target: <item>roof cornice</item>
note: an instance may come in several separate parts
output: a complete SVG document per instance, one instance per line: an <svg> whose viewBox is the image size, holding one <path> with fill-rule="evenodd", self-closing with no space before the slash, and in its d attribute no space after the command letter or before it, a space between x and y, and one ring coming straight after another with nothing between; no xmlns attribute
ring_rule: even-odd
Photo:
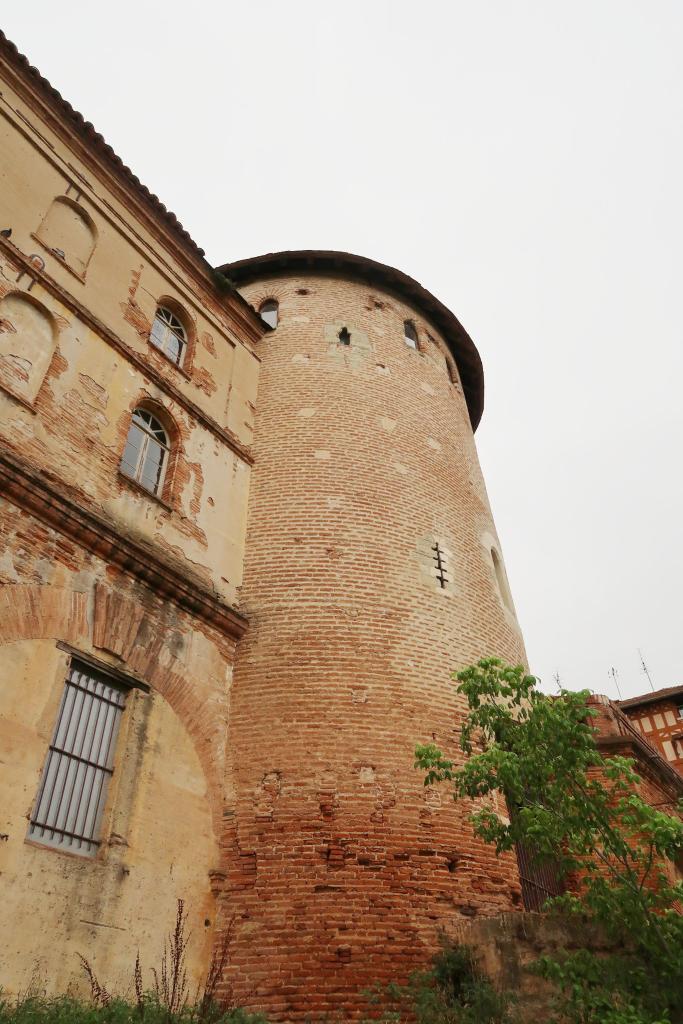
<svg viewBox="0 0 683 1024"><path fill-rule="evenodd" d="M477 428L484 409L484 379L482 362L474 342L452 312L418 282L403 272L389 266L364 257L345 252L324 250L300 250L271 253L226 264L216 269L224 274L238 287L251 281L300 273L354 278L392 292L424 314L442 333L456 361L463 387L473 430Z"/></svg>
<svg viewBox="0 0 683 1024"><path fill-rule="evenodd" d="M659 702L660 701L670 700L674 701L678 698L683 697L683 685L677 685L637 696L616 701L617 705L621 708L633 708Z"/></svg>
<svg viewBox="0 0 683 1024"><path fill-rule="evenodd" d="M223 304L239 310L251 338L260 337L264 332L258 316L238 292L225 290L217 281L212 265L205 259L205 254L174 214L137 177L89 121L65 99L0 30L0 60L18 93L25 99L40 107L40 114L44 121L83 162L105 178L107 186L128 209L134 204L134 215L170 250L186 272L192 273Z"/></svg>

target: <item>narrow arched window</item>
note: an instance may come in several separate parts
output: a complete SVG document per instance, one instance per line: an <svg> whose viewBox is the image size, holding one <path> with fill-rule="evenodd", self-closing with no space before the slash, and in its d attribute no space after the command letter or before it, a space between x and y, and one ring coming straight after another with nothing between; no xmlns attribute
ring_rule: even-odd
<svg viewBox="0 0 683 1024"><path fill-rule="evenodd" d="M182 365L187 342L187 334L183 325L177 316L166 307L161 306L157 308L150 335L150 341L178 366Z"/></svg>
<svg viewBox="0 0 683 1024"><path fill-rule="evenodd" d="M514 612L512 598L503 564L495 548L491 548L491 553L496 579L501 598L505 606L510 612Z"/></svg>
<svg viewBox="0 0 683 1024"><path fill-rule="evenodd" d="M418 349L418 341L417 332L414 323L407 319L404 323L404 339L406 344L413 349Z"/></svg>
<svg viewBox="0 0 683 1024"><path fill-rule="evenodd" d="M272 328L276 328L278 324L278 319L279 305L277 301L273 299L268 299L261 304L259 308L259 313L262 319Z"/></svg>
<svg viewBox="0 0 683 1024"><path fill-rule="evenodd" d="M145 409L138 408L133 414L120 467L122 472L153 494L157 494L161 491L169 453L169 445L166 432L157 418Z"/></svg>

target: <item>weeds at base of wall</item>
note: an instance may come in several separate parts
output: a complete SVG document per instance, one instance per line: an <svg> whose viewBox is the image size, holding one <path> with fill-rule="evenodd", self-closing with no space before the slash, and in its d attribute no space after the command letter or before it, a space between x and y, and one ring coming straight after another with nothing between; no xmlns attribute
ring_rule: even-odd
<svg viewBox="0 0 683 1024"><path fill-rule="evenodd" d="M194 1002L190 1002L186 969L186 952L190 937L186 931L187 917L182 900L178 900L175 927L165 941L158 969L152 967L153 989L145 990L139 953L136 959L133 972L134 1002L114 996L98 978L90 962L79 953L81 964L89 980L91 992L90 1003L67 996L48 997L30 992L18 998L6 999L0 991L0 1024L142 1024L266 1024L264 1016L249 1013L233 1005L229 998L217 999L217 989L227 962L231 926L227 928L222 941L214 952L203 990L197 992Z"/></svg>
<svg viewBox="0 0 683 1024"><path fill-rule="evenodd" d="M186 1007L178 1013L170 1014L167 1008L156 1002L152 993L147 996L142 1009L138 1005L113 998L104 1008L63 997L53 999L31 996L15 1001L5 1001L0 993L0 1024L139 1024L143 1021L147 1024L218 1024L265 1024L265 1018L247 1013L239 1009L231 1009L225 1012L215 1005L206 1008L203 1016L199 1016L197 1007Z"/></svg>
<svg viewBox="0 0 683 1024"><path fill-rule="evenodd" d="M378 1020L387 1024L399 1024L403 1021L420 1024L518 1024L514 997L510 993L498 990L480 970L471 950L465 946L457 945L444 948L433 960L431 969L413 972L405 985L391 984L382 988L377 988L367 993L369 1002L377 1006L389 1004L394 1008L386 1011L362 1024L377 1024Z"/></svg>

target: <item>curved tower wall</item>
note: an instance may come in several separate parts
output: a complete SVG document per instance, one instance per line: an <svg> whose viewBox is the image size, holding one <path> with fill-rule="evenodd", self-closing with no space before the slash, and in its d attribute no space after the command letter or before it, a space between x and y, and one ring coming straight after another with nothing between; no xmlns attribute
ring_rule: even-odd
<svg viewBox="0 0 683 1024"><path fill-rule="evenodd" d="M436 789L425 789L412 761L416 742L433 740L458 757L459 709L451 672L490 653L514 662L525 659L520 630L497 579L490 548L499 548L461 385L449 378L446 342L420 312L394 295L356 279L293 273L249 283L240 290L256 308L268 297L279 301L279 325L258 346L262 361L253 450L255 455L241 606L251 625L238 650L232 695L229 743L235 778L234 807L227 812L224 923L232 919L229 964L224 978L237 1002L285 1019L368 1009L360 991L374 982L403 976L437 949L439 931L466 917L495 914L519 903L518 875L513 857L497 858L472 836L464 808ZM422 352L409 349L402 336L407 318L416 325ZM439 543L447 585L441 587L433 546ZM344 326L352 338L347 347L337 337Z"/></svg>

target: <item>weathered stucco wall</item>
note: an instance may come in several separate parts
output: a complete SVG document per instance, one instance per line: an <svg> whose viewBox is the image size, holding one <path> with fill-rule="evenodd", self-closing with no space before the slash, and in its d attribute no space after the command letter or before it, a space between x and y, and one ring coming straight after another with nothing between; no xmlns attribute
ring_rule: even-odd
<svg viewBox="0 0 683 1024"><path fill-rule="evenodd" d="M189 963L193 983L202 980L209 960L214 921L211 873L219 868L218 841L226 775L225 742L233 644L208 628L197 629L189 617L125 578L111 579L101 561L64 545L63 538L12 507L1 503L2 542L21 549L20 579L0 586L0 685L3 713L0 717L0 754L3 790L0 814L0 883L8 941L0 954L0 983L12 992L24 988L35 974L53 992L84 981L75 953L80 952L92 960L101 978L113 984L129 980L138 947L146 965L157 964L164 936L173 922L177 898L186 900L193 937ZM58 710L70 655L60 644L149 686L151 690L130 689L117 744L115 766L102 826L102 844L96 857L82 857L27 841L27 829Z"/></svg>
<svg viewBox="0 0 683 1024"><path fill-rule="evenodd" d="M119 740L117 762L105 812L107 847L93 860L26 841L28 816L34 801L63 690L69 655L56 647L54 639L17 641L3 646L3 700L15 710L1 719L0 734L4 793L0 829L5 838L0 849L5 937L0 954L0 978L5 989L21 992L33 984L60 992L75 986L85 992L89 988L76 954L86 955L102 980L120 992L129 987L138 946L144 966L158 966L163 938L173 927L177 897L187 901L194 939L189 964L192 980L201 981L209 954L213 909L207 874L217 861L206 785L196 751L183 723L160 694L131 691Z"/></svg>
<svg viewBox="0 0 683 1024"><path fill-rule="evenodd" d="M561 957L565 953L588 948L599 955L618 951L614 943L610 943L593 927L588 927L585 922L572 921L559 916L550 916L534 913L507 913L489 919L460 923L452 935L453 940L470 948L474 959L482 971L498 989L511 993L515 999L520 1024L540 1024L550 1018L556 998L556 989L536 975L529 967L542 956Z"/></svg>
<svg viewBox="0 0 683 1024"><path fill-rule="evenodd" d="M254 356L245 335L244 315L228 297L220 297L205 279L191 273L171 240L163 244L163 228L155 236L137 212L134 198L121 192L105 171L84 163L73 135L68 145L31 92L20 95L6 68L0 100L0 148L3 154L0 200L1 228L12 227L11 241L25 254L37 253L45 262L48 275L79 300L85 299L90 313L123 339L182 392L247 444L250 439L255 389ZM76 272L70 263L71 253L63 247L64 259L54 254L58 242L54 234L42 245L40 227L55 200L64 197L81 207L94 226L94 244L85 271ZM188 316L192 336L190 364L183 375L147 341L157 302L166 296L179 303Z"/></svg>
<svg viewBox="0 0 683 1024"><path fill-rule="evenodd" d="M34 982L54 993L85 982L76 953L86 955L105 985L128 986L138 948L145 969L158 964L164 940L175 919L177 898L185 900L192 937L188 963L192 988L206 977L214 935L214 877L221 874L219 846L226 790L232 787L226 740L234 648L247 623L235 610L241 578L251 456L249 450L259 362L252 348L264 327L240 297L220 287L186 236L103 149L88 148L66 109L0 38L0 456L0 893L5 941L0 952L0 987L15 993ZM117 680L127 693L97 853L88 857L27 839L28 829L71 658L82 659ZM120 464L132 413L141 403L163 422L171 447L163 489L156 496L120 474ZM150 330L158 304L169 308L183 321L188 341L186 358L178 367L150 342Z"/></svg>
<svg viewBox="0 0 683 1024"><path fill-rule="evenodd" d="M246 447L250 443L258 364L233 299L224 300L162 247L130 212L37 115L8 86L0 98L0 139L4 171L0 196L0 224L11 229L11 239L0 247L0 438L38 468L65 479L86 506L98 510L129 535L155 542L230 603L235 603L241 578L250 459ZM157 414L171 439L171 455L162 492L157 499L132 484L118 471L132 412L141 402ZM77 273L70 264L70 227L58 221L49 233L50 246L40 243L41 225L56 200L81 208L93 227L92 250L85 269ZM148 340L152 322L158 304L170 306L181 315L189 335L187 359L178 368ZM62 230L64 258L54 254Z"/></svg>
<svg viewBox="0 0 683 1024"><path fill-rule="evenodd" d="M0 439L32 465L66 481L85 506L100 512L126 535L161 544L165 552L231 603L235 602L241 578L249 472L249 464L196 417L135 366L38 282L32 288L29 296L49 311L55 322L56 343L30 408L0 388ZM171 436L171 459L160 501L130 481L119 468L132 413L142 403L156 413ZM21 268L10 256L0 253L0 318L3 314L3 296L24 295L31 280L26 274L18 289L15 280ZM15 325L9 315L0 321L0 338L11 337Z"/></svg>

